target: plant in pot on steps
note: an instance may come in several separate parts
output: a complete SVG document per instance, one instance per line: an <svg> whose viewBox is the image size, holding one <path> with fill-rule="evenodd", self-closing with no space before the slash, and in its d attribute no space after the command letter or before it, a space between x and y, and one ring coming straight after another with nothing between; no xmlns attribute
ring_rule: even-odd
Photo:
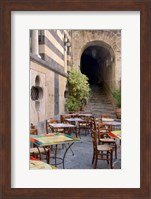
<svg viewBox="0 0 151 199"><path fill-rule="evenodd" d="M70 113L72 113L76 111L80 108L80 101L75 98L76 97L70 96L69 96L67 100L65 105L69 112Z"/></svg>
<svg viewBox="0 0 151 199"><path fill-rule="evenodd" d="M119 89L117 89L112 92L114 93L112 93L115 100L116 107L115 112L116 115L118 119L121 119L121 90Z"/></svg>
<svg viewBox="0 0 151 199"><path fill-rule="evenodd" d="M67 80L68 80L69 96L66 102L66 105L65 105L68 110L68 111L72 111L74 112L80 109L82 110L86 104L88 99L90 95L90 89L87 76L83 74L78 70L73 69L71 70L70 71Z"/></svg>

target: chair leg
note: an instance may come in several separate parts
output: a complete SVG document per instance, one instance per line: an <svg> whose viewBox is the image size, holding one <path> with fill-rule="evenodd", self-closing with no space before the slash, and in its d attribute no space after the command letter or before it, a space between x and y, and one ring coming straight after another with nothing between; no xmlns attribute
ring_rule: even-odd
<svg viewBox="0 0 151 199"><path fill-rule="evenodd" d="M117 146L115 142L115 159L117 159Z"/></svg>
<svg viewBox="0 0 151 199"><path fill-rule="evenodd" d="M96 152L95 160L94 169L96 169L97 165L98 158L98 154Z"/></svg>
<svg viewBox="0 0 151 199"><path fill-rule="evenodd" d="M54 155L55 159L55 166L57 166L57 149L58 145L56 143L55 148L55 157Z"/></svg>
<svg viewBox="0 0 151 199"><path fill-rule="evenodd" d="M93 153L92 164L94 163L95 157L95 150Z"/></svg>
<svg viewBox="0 0 151 199"><path fill-rule="evenodd" d="M47 154L47 163L50 164L50 149L49 147Z"/></svg>
<svg viewBox="0 0 151 199"><path fill-rule="evenodd" d="M111 149L110 158L110 166L112 170L113 168L113 163L112 165L113 161L112 159L113 157L113 151Z"/></svg>
<svg viewBox="0 0 151 199"><path fill-rule="evenodd" d="M87 135L86 132L87 129L85 129L85 137Z"/></svg>
<svg viewBox="0 0 151 199"><path fill-rule="evenodd" d="M80 129L79 127L78 132L79 137L81 140L81 134Z"/></svg>
<svg viewBox="0 0 151 199"><path fill-rule="evenodd" d="M109 165L109 152L107 150L107 162Z"/></svg>

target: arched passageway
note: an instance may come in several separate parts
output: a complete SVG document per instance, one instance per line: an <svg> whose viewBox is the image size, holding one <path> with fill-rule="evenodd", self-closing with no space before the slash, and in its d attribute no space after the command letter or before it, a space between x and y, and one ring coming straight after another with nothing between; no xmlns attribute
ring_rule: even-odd
<svg viewBox="0 0 151 199"><path fill-rule="evenodd" d="M89 80L89 82L91 89L91 97L90 97L86 111L90 112L89 111L99 115L99 114L106 113L110 114L114 118L115 116L112 105L111 101L112 99L110 96L112 92L112 88L114 88L115 80L115 56L114 52L110 46L104 42L99 41L97 42L91 42L84 46L81 56L80 63L80 68L81 72L87 76Z"/></svg>
<svg viewBox="0 0 151 199"><path fill-rule="evenodd" d="M114 58L113 54L111 55L110 51L106 48L100 45L91 45L93 46L88 46L83 52L81 56L81 60L80 67L81 72L87 76L89 80L90 85L96 85L102 83L102 82L107 84L109 87L111 82L114 78L114 74L113 65Z"/></svg>

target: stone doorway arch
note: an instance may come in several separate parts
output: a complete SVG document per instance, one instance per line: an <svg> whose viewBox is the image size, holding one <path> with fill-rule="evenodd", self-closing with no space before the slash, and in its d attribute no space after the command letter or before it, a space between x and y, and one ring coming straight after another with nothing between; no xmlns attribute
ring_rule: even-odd
<svg viewBox="0 0 151 199"><path fill-rule="evenodd" d="M103 83L107 85L106 86L111 88L114 87L115 71L115 54L111 46L106 43L102 41L90 41L92 42L88 42L81 50L80 69L82 73L86 75L89 79L89 83L92 84L99 84Z"/></svg>
<svg viewBox="0 0 151 199"><path fill-rule="evenodd" d="M96 53L98 57L101 66L100 67L100 71L102 68L101 78L98 78L100 82L102 79L107 86L109 90L113 90L120 87L121 77L121 30L75 30L73 31L72 32L72 43L73 63L73 67L79 69L80 71L81 67L81 58L83 55L83 53L94 54ZM101 57L102 57L102 61L101 62ZM105 54L103 55L101 56L101 54Z"/></svg>

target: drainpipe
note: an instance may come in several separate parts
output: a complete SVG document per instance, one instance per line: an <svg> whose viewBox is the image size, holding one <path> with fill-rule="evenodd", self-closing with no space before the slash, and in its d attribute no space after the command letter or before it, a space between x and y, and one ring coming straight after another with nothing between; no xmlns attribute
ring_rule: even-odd
<svg viewBox="0 0 151 199"><path fill-rule="evenodd" d="M38 30L32 30L31 39L31 46L32 54L33 54L39 57L40 59L41 57L39 54L39 47L38 34Z"/></svg>

